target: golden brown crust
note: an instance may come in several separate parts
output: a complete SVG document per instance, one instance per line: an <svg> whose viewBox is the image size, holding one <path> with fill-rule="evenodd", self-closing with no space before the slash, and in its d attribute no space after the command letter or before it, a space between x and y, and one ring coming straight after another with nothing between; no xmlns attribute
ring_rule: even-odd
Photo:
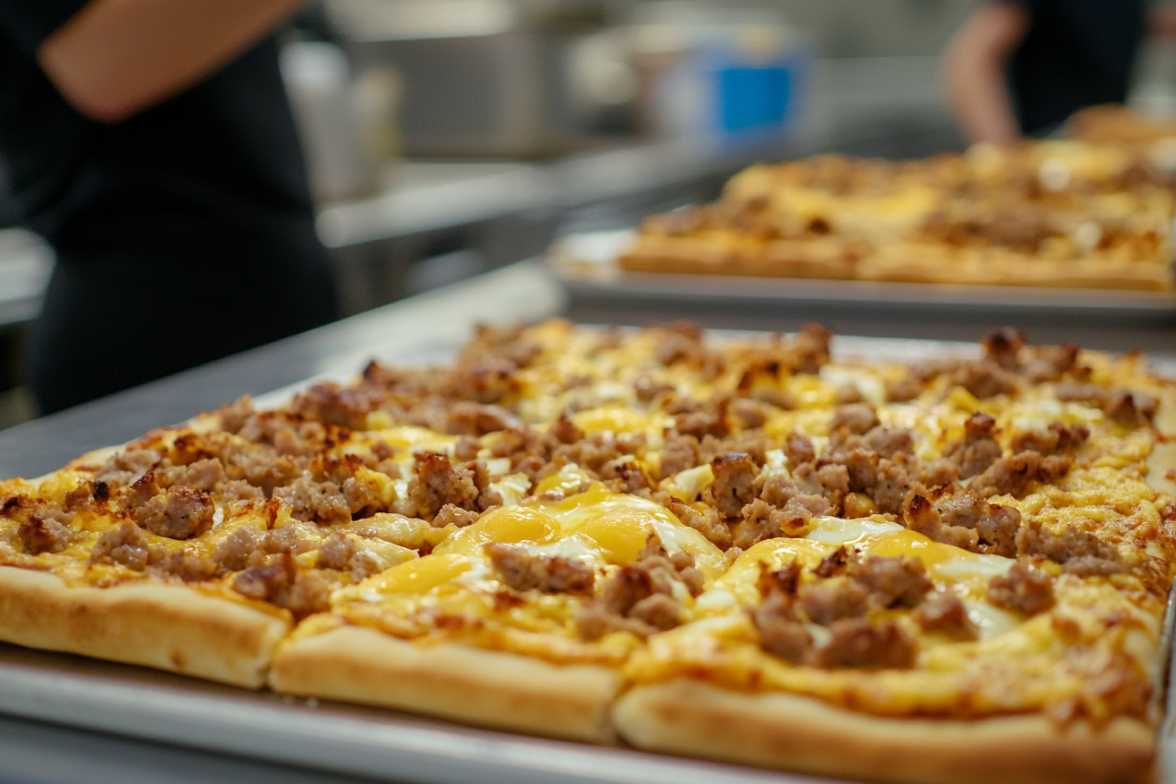
<svg viewBox="0 0 1176 784"><path fill-rule="evenodd" d="M94 449L70 461L62 470L68 470L87 469L101 466L110 458L122 449L126 445L116 445ZM41 482L58 472L54 471L31 480L35 483Z"/></svg>
<svg viewBox="0 0 1176 784"><path fill-rule="evenodd" d="M1154 422L1156 429L1164 438L1158 439L1147 462L1148 473L1146 482L1156 491L1176 498L1176 384L1163 390Z"/></svg>
<svg viewBox="0 0 1176 784"><path fill-rule="evenodd" d="M768 243L760 250L721 246L690 238L642 237L616 261L620 269L640 273L797 278L852 279L868 281L1064 288L1108 288L1145 291L1168 291L1174 286L1171 266L1097 259L1057 261L1033 258L1010 252L988 251L982 254L953 253L942 247L896 243L877 254L866 254L855 260L827 239L806 248L804 242ZM942 263L946 255L954 257L951 264Z"/></svg>
<svg viewBox="0 0 1176 784"><path fill-rule="evenodd" d="M71 586L49 573L0 566L0 640L30 647L79 654L103 659L141 665L251 688L262 687L273 650L291 627L286 619L230 600L207 595L186 586L145 580L106 588Z"/></svg>
<svg viewBox="0 0 1176 784"><path fill-rule="evenodd" d="M843 244L833 240L817 243L776 241L759 248L745 248L734 242L730 244L664 237L641 237L634 246L620 256L617 263L620 268L632 272L666 274L728 275L744 277L855 278L855 259L852 251Z"/></svg>
<svg viewBox="0 0 1176 784"><path fill-rule="evenodd" d="M999 782L1145 781L1153 768L1153 731L1142 722L1120 717L1098 732L1079 725L1062 732L1042 716L1003 717L969 721L926 719L888 719L859 714L809 699L785 694L744 694L697 682L682 680L635 688L619 699L612 713L620 737L640 748L825 774L904 782Z"/></svg>
<svg viewBox="0 0 1176 784"><path fill-rule="evenodd" d="M608 721L608 710L620 687L619 673L597 665L557 665L515 654L485 650L452 643L423 645L401 640L364 627L345 626L316 635L294 637L280 647L270 673L270 684L275 691L391 707L482 725L600 743L610 742L614 736Z"/></svg>

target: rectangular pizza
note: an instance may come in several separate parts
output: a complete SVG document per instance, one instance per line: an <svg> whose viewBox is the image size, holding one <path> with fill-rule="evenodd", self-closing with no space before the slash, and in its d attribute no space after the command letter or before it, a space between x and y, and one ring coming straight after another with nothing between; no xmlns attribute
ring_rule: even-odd
<svg viewBox="0 0 1176 784"><path fill-rule="evenodd" d="M778 164L754 166L732 177L718 201L646 219L632 244L618 258L619 267L630 272L845 279L971 284L1171 290L1173 285L1171 229L1176 213L1176 195L1167 172L1127 147L1070 141L1044 141L1007 149L978 144L965 154L902 162L827 156Z"/></svg>
<svg viewBox="0 0 1176 784"><path fill-rule="evenodd" d="M1118 104L1103 104L1085 108L1074 113L1066 122L1066 132L1069 137L1083 141L1098 144L1127 146L1146 152L1157 164L1170 163L1167 167L1170 171L1172 144L1176 137L1176 118L1170 114L1164 115L1140 112Z"/></svg>
<svg viewBox="0 0 1176 784"><path fill-rule="evenodd" d="M793 335L715 339L688 323L620 332L550 321L527 327L480 329L447 367L399 368L373 362L352 383L316 383L275 409L259 410L247 398L127 444L84 456L49 476L0 482L0 640L124 662L245 687L391 708L508 730L805 772L888 781L1146 781L1156 773L1157 732L1163 718L1166 608L1176 569L1176 387L1135 355L1115 357L1070 346L1033 346L1012 328L993 332L976 352L912 359L833 356L830 333L815 325Z"/></svg>

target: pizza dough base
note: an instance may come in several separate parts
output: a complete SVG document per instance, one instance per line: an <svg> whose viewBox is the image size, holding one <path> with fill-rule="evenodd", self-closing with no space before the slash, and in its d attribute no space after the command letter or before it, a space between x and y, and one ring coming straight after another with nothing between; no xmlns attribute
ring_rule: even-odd
<svg viewBox="0 0 1176 784"><path fill-rule="evenodd" d="M270 671L270 686L278 692L384 706L497 728L600 743L611 743L615 738L609 722L609 709L620 688L620 673L601 665L558 665L528 657L452 643L425 645L402 640L367 627L345 626L319 634L292 638L280 647Z"/></svg>
<svg viewBox="0 0 1176 784"><path fill-rule="evenodd" d="M635 687L621 696L622 678L617 671L598 665L555 665L538 659L451 643L424 647L363 627L342 627L319 635L290 637L290 620L183 586L147 580L109 588L71 587L53 574L0 565L0 641L144 666L248 688L269 687L278 692L394 708L503 729L599 743L626 742L639 748L791 770L892 781L957 782L1150 781L1154 775L1154 731L1142 722L1120 717L1099 733L1080 726L1063 735L1041 715L963 721L874 717L786 693L744 694L688 679ZM1169 493L1176 487L1166 470L1176 466L1176 443L1160 442L1149 460L1151 485ZM1169 389L1155 420L1160 432L1176 433L1176 390ZM97 449L70 462L69 467L98 466L123 446ZM197 428L210 426L209 414L191 421ZM811 261L803 265L808 277L816 271Z"/></svg>
<svg viewBox="0 0 1176 784"><path fill-rule="evenodd" d="M636 686L619 698L612 712L612 723L623 740L639 748L827 775L852 776L882 781L1005 784L1084 781L1154 781L1155 730L1144 722L1120 716L1098 732L1080 724L1063 733L1042 714L970 720L878 717L852 711L806 697L780 692L756 694L744 693L688 679L676 679L664 683ZM1176 468L1176 442L1160 440L1148 461L1148 483L1160 493L1174 493L1176 484L1169 472ZM1165 389L1154 423L1161 434L1176 434L1176 388Z"/></svg>
<svg viewBox="0 0 1176 784"><path fill-rule="evenodd" d="M1105 288L1135 290L1164 291L1173 289L1173 270L1169 264L1129 263L1111 259L1050 261L998 250L969 254L921 244L894 244L879 253L862 255L857 258L828 238L814 241L809 249L800 241L772 241L757 247L735 243L727 245L711 240L701 242L692 238L641 237L617 259L616 266L625 271L660 274L690 274L747 277L816 278L843 280L1057 288Z"/></svg>
<svg viewBox="0 0 1176 784"><path fill-rule="evenodd" d="M33 648L70 653L144 666L248 688L259 688L265 684L265 674L275 648L292 626L287 618L226 599L214 597L184 586L147 579L108 588L70 586L51 573L0 565L0 640Z"/></svg>
<svg viewBox="0 0 1176 784"><path fill-rule="evenodd" d="M1026 784L1032 783L1084 781L1145 781L1152 772L1154 731L1143 722L1119 717L1098 733L1079 725L1062 734L1046 717L1034 715L973 720L893 719L861 714L802 697L780 693L749 695L690 680L677 680L636 688L621 697L613 709L613 721L622 739L639 748L828 775L860 777L878 781Z"/></svg>

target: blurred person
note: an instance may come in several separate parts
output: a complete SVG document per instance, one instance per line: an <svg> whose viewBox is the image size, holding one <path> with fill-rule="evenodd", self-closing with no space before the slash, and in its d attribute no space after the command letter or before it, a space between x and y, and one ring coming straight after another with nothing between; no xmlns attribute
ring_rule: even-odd
<svg viewBox="0 0 1176 784"><path fill-rule="evenodd" d="M1122 103L1127 96L1132 70L1143 39L1148 32L1170 37L1176 32L1176 15L1170 7L1150 8L1146 0L988 0L969 17L949 43L944 56L947 90L956 119L973 142L1012 143L1023 135L1042 136L1052 133L1077 109L1104 103Z"/></svg>
<svg viewBox="0 0 1176 784"><path fill-rule="evenodd" d="M306 169L280 73L274 30L299 9L299 0L0 0L0 155L9 169L9 195L21 223L44 236L56 250L57 262L27 349L27 381L44 414L320 325L338 317L328 257L317 236Z"/></svg>

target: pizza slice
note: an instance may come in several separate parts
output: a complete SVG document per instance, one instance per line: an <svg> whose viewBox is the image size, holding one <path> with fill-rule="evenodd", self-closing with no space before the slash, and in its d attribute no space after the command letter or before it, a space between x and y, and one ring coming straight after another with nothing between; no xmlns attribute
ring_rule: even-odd
<svg viewBox="0 0 1176 784"><path fill-rule="evenodd" d="M613 719L623 739L640 747L826 773L890 780L1143 780L1151 769L1162 687L1164 619L1176 551L1176 504L1173 500L1173 386L1149 373L1137 356L1118 359L1065 347L1028 347L1019 334L1006 329L987 338L981 359L933 361L910 367L908 383L893 378L891 401L783 411L770 419L764 431L788 432L783 457L744 465L745 482L732 482L731 457L713 464L698 505L734 492L736 502L717 510L743 554L697 601L700 618L651 638L625 667L632 687L618 700ZM776 381L794 397L816 403L830 399L829 378L879 396L881 366L826 365L817 379L790 377Z"/></svg>
<svg viewBox="0 0 1176 784"><path fill-rule="evenodd" d="M245 686L261 687L275 646L299 619L326 607L330 592L412 558L448 536L452 523L395 513L413 488L412 480L400 480L396 438L407 439L403 430L382 432L365 444L341 428L281 411L255 412L246 400L215 414L203 416L186 426L156 431L122 448L89 455L37 481L9 480L0 485L0 638L10 642L143 665ZM436 445L449 437L411 429L414 439Z"/></svg>
<svg viewBox="0 0 1176 784"><path fill-rule="evenodd" d="M638 747L837 775L896 781L1109 781L1142 780L1151 769L1158 714L1164 599L1138 587L1126 591L1101 577L1064 572L1054 563L977 553L938 542L889 520L824 518L813 521L804 537L768 539L747 551L697 601L710 615L653 637L625 668L632 685L612 713L620 736Z"/></svg>
<svg viewBox="0 0 1176 784"><path fill-rule="evenodd" d="M647 219L617 262L622 269L639 272L832 278L996 285L1098 287L1166 290L1172 287L1171 221L1176 213L1176 201L1169 183L1127 150L1072 141L1045 141L1002 150L981 144L964 154L910 162L895 162L830 156L749 168L733 177L717 202Z"/></svg>
<svg viewBox="0 0 1176 784"><path fill-rule="evenodd" d="M330 611L307 619L280 648L271 670L271 685L280 692L382 705L498 727L600 742L614 739L608 710L623 686L622 666L652 633L682 624L695 611L695 598L725 565L722 552L660 504L592 481L573 462L538 483L535 495L518 505L492 509L421 558L392 568L333 595Z"/></svg>

